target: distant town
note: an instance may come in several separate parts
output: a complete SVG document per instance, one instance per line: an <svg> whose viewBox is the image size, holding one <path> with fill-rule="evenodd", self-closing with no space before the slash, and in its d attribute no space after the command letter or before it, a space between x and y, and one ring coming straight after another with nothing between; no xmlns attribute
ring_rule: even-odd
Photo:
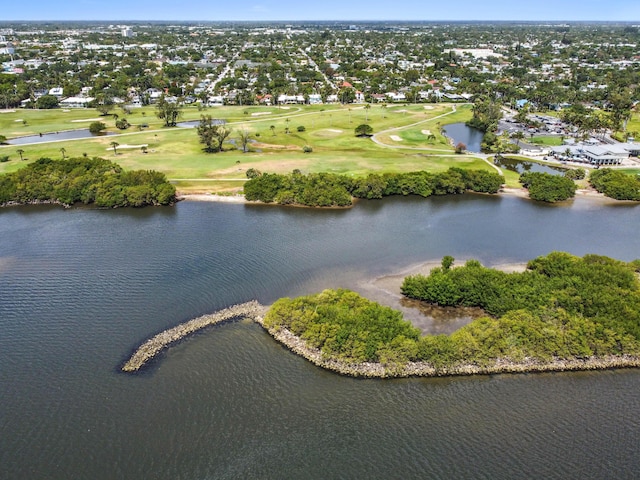
<svg viewBox="0 0 640 480"><path fill-rule="evenodd" d="M501 106L501 114L480 128L495 134L497 140L483 144L487 152L495 152L502 138L526 153L552 155L563 160L600 164L618 164L630 156L638 156L639 146L635 143L640 125L636 108L640 99L640 29L638 25L607 23L580 24L488 23L343 23L337 22L261 23L123 23L7 23L0 25L0 108L83 108L101 106L133 109L161 101L187 106L323 104L468 103L490 102ZM541 136L557 138L539 145L525 140Z"/></svg>

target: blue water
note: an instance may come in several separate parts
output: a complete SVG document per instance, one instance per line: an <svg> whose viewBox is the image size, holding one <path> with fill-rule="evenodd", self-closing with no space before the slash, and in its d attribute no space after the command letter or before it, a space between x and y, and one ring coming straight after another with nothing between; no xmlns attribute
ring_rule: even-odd
<svg viewBox="0 0 640 480"><path fill-rule="evenodd" d="M605 207L580 199L563 206L547 206L516 198L464 196L452 198L399 198L359 203L351 210L321 210L185 202L173 207L136 210L67 210L45 207L2 209L0 217L0 479L221 479L434 478L479 479L543 478L547 479L636 478L640 467L637 446L640 442L640 374L639 370L382 381L358 380L327 373L285 350L253 323L241 322L214 327L171 348L140 375L124 375L117 370L134 348L150 335L198 315L254 298L266 304L278 298L338 287L363 288L371 278L449 254L460 260L474 256L486 264L523 261L554 249L605 254L627 260L639 257L640 241L637 206Z"/></svg>

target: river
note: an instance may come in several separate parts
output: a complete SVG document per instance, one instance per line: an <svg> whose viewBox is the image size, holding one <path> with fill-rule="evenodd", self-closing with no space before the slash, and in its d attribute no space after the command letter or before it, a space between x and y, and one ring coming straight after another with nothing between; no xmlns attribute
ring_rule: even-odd
<svg viewBox="0 0 640 480"><path fill-rule="evenodd" d="M133 349L150 335L187 319L254 298L267 305L280 297L309 293L331 287L361 288L369 279L449 254L461 260L476 257L486 264L520 262L558 248L580 255L591 252L632 260L640 253L638 206L606 206L581 198L562 206L540 205L520 198L468 195L450 198L400 198L360 202L351 210L317 210L229 204L182 202L174 208L100 210L23 207L0 211L0 479L214 479L453 478L460 479L557 478L638 478L640 431L640 371L634 369L597 372L389 380L359 380L330 374L285 350L251 321L216 326L171 348L139 375L127 375L118 371Z"/></svg>

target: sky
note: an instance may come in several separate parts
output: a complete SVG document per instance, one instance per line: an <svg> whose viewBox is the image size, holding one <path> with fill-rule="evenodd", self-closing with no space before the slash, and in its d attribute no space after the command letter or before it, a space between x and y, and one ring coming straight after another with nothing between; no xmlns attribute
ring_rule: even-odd
<svg viewBox="0 0 640 480"><path fill-rule="evenodd" d="M229 0L190 0L184 3L178 0L59 0L28 0L23 3L19 1L6 1L0 12L0 21L29 20L174 20L219 21L322 20L434 20L469 20L480 21L503 20L544 21L628 21L640 23L640 0L536 0L532 1L510 0L460 0L454 1L412 0L243 0L239 4Z"/></svg>

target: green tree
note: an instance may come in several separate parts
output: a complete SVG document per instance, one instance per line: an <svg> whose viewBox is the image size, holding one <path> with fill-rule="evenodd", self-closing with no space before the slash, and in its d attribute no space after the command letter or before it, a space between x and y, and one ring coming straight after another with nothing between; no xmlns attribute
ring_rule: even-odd
<svg viewBox="0 0 640 480"><path fill-rule="evenodd" d="M102 122L96 121L98 122L92 122L89 126L89 130L93 135L97 135L99 134L107 128L106 124Z"/></svg>
<svg viewBox="0 0 640 480"><path fill-rule="evenodd" d="M355 129L355 135L358 137L367 137L371 136L373 132L373 128L370 125L366 124L360 124L362 125L358 125Z"/></svg>
<svg viewBox="0 0 640 480"><path fill-rule="evenodd" d="M182 115L182 111L180 107L177 103L167 101L163 94L160 98L156 104L156 116L160 119L164 121L165 127L172 127L176 126L178 120Z"/></svg>
<svg viewBox="0 0 640 480"><path fill-rule="evenodd" d="M118 129L123 130L128 129L130 126L130 124L126 118L121 118L117 120L116 119L115 125Z"/></svg>
<svg viewBox="0 0 640 480"><path fill-rule="evenodd" d="M242 129L238 130L238 134L243 153L246 153L248 150L248 145L250 141L252 136L251 131L247 128L240 128Z"/></svg>
<svg viewBox="0 0 640 480"><path fill-rule="evenodd" d="M52 95L43 95L36 100L36 108L41 109L51 109L59 107L59 102L58 98Z"/></svg>
<svg viewBox="0 0 640 480"><path fill-rule="evenodd" d="M63 146L61 149L60 147L60 151L63 159L67 158L66 157L66 150Z"/></svg>
<svg viewBox="0 0 640 480"><path fill-rule="evenodd" d="M212 119L211 115L202 115L198 126L197 131L201 143L205 144L205 151L209 153L215 153L223 150L223 143L232 132L231 129L226 128L224 120Z"/></svg>
<svg viewBox="0 0 640 480"><path fill-rule="evenodd" d="M22 149L17 149L16 152L17 153L19 154L21 162L22 161L24 160L23 155L26 152Z"/></svg>
<svg viewBox="0 0 640 480"><path fill-rule="evenodd" d="M115 104L113 98L108 95L100 94L94 101L96 106L96 110L100 113L101 116L107 116L115 108Z"/></svg>
<svg viewBox="0 0 640 480"><path fill-rule="evenodd" d="M520 175L520 183L529 190L529 195L531 199L552 203L574 197L575 196L576 186L572 179L563 176L537 172L527 172Z"/></svg>
<svg viewBox="0 0 640 480"><path fill-rule="evenodd" d="M113 142L110 142L110 146L113 148L114 154L115 155L117 155L117 148L119 145L119 143L115 141L111 141Z"/></svg>
<svg viewBox="0 0 640 480"><path fill-rule="evenodd" d="M472 109L473 115L472 119L466 123L470 126L486 132L491 132L496 130L499 121L502 117L502 112L501 105L497 102L491 99L482 96L475 101Z"/></svg>

